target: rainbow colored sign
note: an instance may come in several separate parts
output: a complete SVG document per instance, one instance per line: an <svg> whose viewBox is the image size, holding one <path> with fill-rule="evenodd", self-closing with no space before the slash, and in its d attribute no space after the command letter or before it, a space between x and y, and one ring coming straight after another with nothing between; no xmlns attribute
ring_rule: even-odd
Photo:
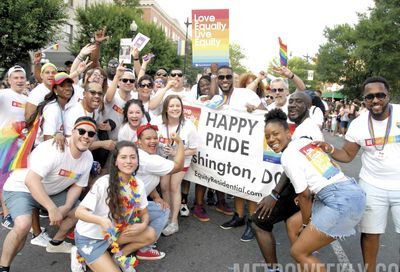
<svg viewBox="0 0 400 272"><path fill-rule="evenodd" d="M219 66L224 65L229 65L229 9L216 9L214 10L192 10L192 65L195 67L207 67L216 62Z"/></svg>

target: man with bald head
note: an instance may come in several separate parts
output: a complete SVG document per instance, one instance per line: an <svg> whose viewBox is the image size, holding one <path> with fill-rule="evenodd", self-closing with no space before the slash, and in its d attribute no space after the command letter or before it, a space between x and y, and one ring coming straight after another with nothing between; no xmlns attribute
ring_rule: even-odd
<svg viewBox="0 0 400 272"><path fill-rule="evenodd" d="M266 263L271 265L270 271L278 270L278 262L276 254L275 241L272 231L274 225L279 222L284 221L293 227L287 229L289 239L293 243L301 226L302 222L301 214L292 216L300 210L295 204L294 200L296 196L295 190L286 175L283 172L279 182L269 195L262 199L259 203L256 212L253 216L253 226L256 236L257 241ZM324 138L317 124L314 123L309 116L309 109L311 106L311 97L303 91L296 91L289 97L287 107L289 121L295 123L296 127L292 137L293 140L301 138L308 138L314 140L319 140Z"/></svg>

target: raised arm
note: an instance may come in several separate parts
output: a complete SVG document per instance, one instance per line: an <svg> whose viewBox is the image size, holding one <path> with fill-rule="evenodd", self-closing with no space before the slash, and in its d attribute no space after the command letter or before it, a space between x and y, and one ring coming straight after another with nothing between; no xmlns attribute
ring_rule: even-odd
<svg viewBox="0 0 400 272"><path fill-rule="evenodd" d="M113 99L117 90L119 80L120 80L123 75L125 71L125 66L124 68L123 62L120 62L117 68L116 73L112 82L108 88L105 97L105 101L106 103L110 103Z"/></svg>
<svg viewBox="0 0 400 272"><path fill-rule="evenodd" d="M297 90L302 91L303 91L307 88L306 87L304 83L301 78L300 78L295 74L288 68L284 66L280 67L273 67L273 71L283 77L285 77L289 79L290 80L292 80L295 85Z"/></svg>

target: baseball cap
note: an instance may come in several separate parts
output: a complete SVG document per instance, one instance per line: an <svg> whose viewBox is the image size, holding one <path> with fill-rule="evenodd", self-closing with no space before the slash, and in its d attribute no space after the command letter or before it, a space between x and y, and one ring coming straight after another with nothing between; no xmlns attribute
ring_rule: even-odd
<svg viewBox="0 0 400 272"><path fill-rule="evenodd" d="M57 73L54 77L54 79L52 85L52 89L55 85L59 85L61 84L65 81L67 80L71 82L72 84L74 81L68 74L64 72L59 72L61 73Z"/></svg>
<svg viewBox="0 0 400 272"><path fill-rule="evenodd" d="M20 67L22 66L16 65L12 67L8 70L7 75L9 78L10 76L13 72L23 72L26 77L26 73L24 69L25 68Z"/></svg>

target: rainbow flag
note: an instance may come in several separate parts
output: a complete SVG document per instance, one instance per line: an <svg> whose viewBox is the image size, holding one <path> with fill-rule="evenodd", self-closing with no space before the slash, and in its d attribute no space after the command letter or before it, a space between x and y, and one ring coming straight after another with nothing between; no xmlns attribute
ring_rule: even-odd
<svg viewBox="0 0 400 272"><path fill-rule="evenodd" d="M8 172L8 170L9 166L18 150L19 145L19 141L18 140L20 135L13 126L9 126L11 127L6 127L2 129L1 128L0 145L0 172L3 174Z"/></svg>
<svg viewBox="0 0 400 272"><path fill-rule="evenodd" d="M8 168L9 173L10 172L16 169L22 168L26 168L28 165L28 156L30 153L34 144L39 128L42 118L42 117L38 115L35 120L33 126L26 137L23 143L19 148L17 153L16 153L15 157L11 163Z"/></svg>
<svg viewBox="0 0 400 272"><path fill-rule="evenodd" d="M280 37L277 39L279 40L279 44L280 48L279 50L280 60L281 66L287 66L288 59L287 54L287 45L283 43Z"/></svg>

